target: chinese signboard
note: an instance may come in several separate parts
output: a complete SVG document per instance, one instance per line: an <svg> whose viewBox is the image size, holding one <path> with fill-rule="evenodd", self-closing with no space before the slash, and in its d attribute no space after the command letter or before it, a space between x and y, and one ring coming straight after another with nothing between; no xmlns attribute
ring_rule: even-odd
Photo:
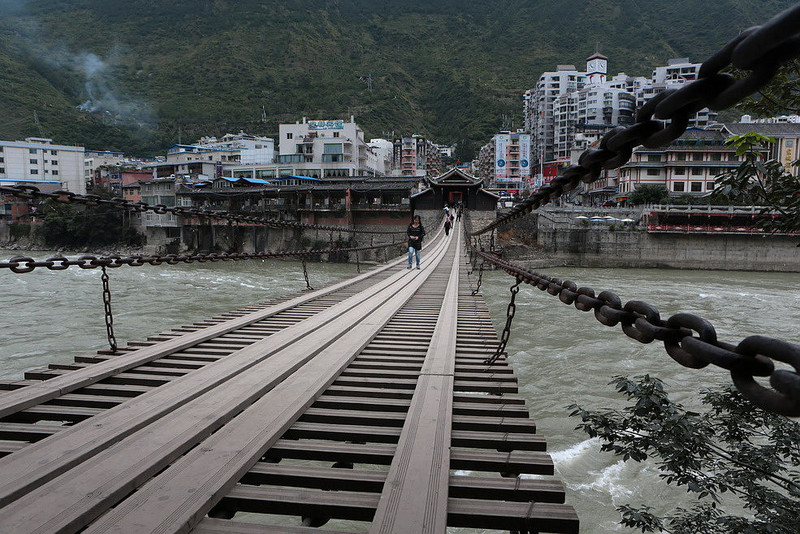
<svg viewBox="0 0 800 534"><path fill-rule="evenodd" d="M344 125L344 120L313 120L308 122L308 126L310 130L340 129L343 129Z"/></svg>

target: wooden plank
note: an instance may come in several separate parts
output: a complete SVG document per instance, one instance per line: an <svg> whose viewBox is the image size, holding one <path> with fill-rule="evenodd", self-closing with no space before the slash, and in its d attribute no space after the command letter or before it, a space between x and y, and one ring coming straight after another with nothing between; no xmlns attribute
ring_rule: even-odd
<svg viewBox="0 0 800 534"><path fill-rule="evenodd" d="M193 526L220 500L225 493L269 448L360 351L424 283L433 269L410 272L410 277L401 279L403 289L389 298L380 293L373 295L380 303L372 312L368 306L361 307L360 321L349 320L352 330L329 345L304 367L302 373L295 373L269 391L218 432L182 457L97 522L88 527L85 534L110 531L129 532L157 517L164 519L155 528L171 531ZM148 445L155 436L143 435L141 443L128 443L132 451ZM175 423L169 418L163 418L156 426ZM103 473L107 475L107 468L119 469L109 462L104 465ZM352 507L355 501L347 497L345 507ZM43 491L39 498L48 498L51 493ZM94 483L83 486L84 492ZM338 492L321 492L332 496ZM436 255L428 261L436 261Z"/></svg>
<svg viewBox="0 0 800 534"><path fill-rule="evenodd" d="M456 527L482 528L534 532L553 532L569 534L579 534L579 521L574 509L570 506L562 504L538 502L522 503L507 501L468 499L450 499L448 512L450 525Z"/></svg>
<svg viewBox="0 0 800 534"><path fill-rule="evenodd" d="M456 252L450 260L449 278L438 315L435 328L401 434L369 533L395 534L434 533L447 531L447 501L450 466L450 451L453 414L452 410L456 344L455 329L458 313L459 257ZM457 232L451 240L456 242L455 252L459 251L461 233Z"/></svg>
<svg viewBox="0 0 800 534"><path fill-rule="evenodd" d="M192 531L193 534L351 534L346 531L334 530L310 527L304 527L281 525L269 525L248 523L237 521L208 518L204 518Z"/></svg>

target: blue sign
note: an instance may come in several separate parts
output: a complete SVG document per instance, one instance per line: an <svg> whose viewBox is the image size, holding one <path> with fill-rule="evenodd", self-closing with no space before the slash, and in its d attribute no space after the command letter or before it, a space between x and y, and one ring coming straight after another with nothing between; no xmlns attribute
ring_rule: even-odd
<svg viewBox="0 0 800 534"><path fill-rule="evenodd" d="M524 168L528 167L529 163L527 159L522 159L520 163L521 167Z"/></svg>
<svg viewBox="0 0 800 534"><path fill-rule="evenodd" d="M504 159L498 159L497 162L497 166L499 167L503 167L507 164L506 163Z"/></svg>

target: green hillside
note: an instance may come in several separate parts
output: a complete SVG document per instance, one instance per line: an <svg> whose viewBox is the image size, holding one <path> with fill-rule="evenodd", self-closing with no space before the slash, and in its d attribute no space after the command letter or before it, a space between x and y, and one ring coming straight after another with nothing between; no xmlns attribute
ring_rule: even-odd
<svg viewBox="0 0 800 534"><path fill-rule="evenodd" d="M161 154L171 143L242 129L251 133L274 135L280 122L319 118L346 118L353 114L368 136L416 131L441 142L458 143L462 157L467 157L499 127L521 126L522 93L534 84L540 73L564 62L582 66L585 58L598 48L609 57L609 72L644 75L673 56L702 60L742 29L763 21L794 3L786 0L719 0L711 3L686 0L497 0L493 2L394 0L87 0L0 0L0 139L45 135L58 141L135 154Z"/></svg>

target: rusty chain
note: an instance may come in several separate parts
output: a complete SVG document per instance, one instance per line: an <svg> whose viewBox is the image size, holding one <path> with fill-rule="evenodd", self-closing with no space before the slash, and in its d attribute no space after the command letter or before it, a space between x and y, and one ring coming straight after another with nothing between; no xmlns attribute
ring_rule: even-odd
<svg viewBox="0 0 800 534"><path fill-rule="evenodd" d="M578 164L567 167L548 184L537 189L529 198L513 207L509 214L476 231L472 235L485 233L531 212L577 187L581 182L592 183L600 179L602 170L619 168L630 160L634 148L640 145L651 148L668 144L682 135L687 128L691 115L706 107L718 111L729 107L765 86L774 76L782 64L800 55L800 4L777 15L763 25L750 28L742 32L702 64L696 80L677 89L667 89L652 98L637 111L635 124L627 127L616 127L603 135L598 147L585 150L579 158ZM730 66L750 72L748 76L736 79L732 74L720 72Z"/></svg>
<svg viewBox="0 0 800 534"><path fill-rule="evenodd" d="M475 254L511 275L554 296L567 305L573 305L581 311L592 311L599 322L611 328L619 324L626 335L642 343L649 343L655 340L662 341L669 356L685 367L700 369L712 364L730 371L733 383L742 394L757 406L768 411L792 417L800 417L800 346L762 335L749 336L736 345L718 341L715 328L709 321L693 314L678 313L663 321L656 307L643 301L632 300L623 304L619 296L609 291L603 291L598 294L590 287L578 287L575 283L531 271L486 252L475 250ZM768 377L772 389L762 386L753 377ZM795 371L775 369L775 361L789 364Z"/></svg>
<svg viewBox="0 0 800 534"><path fill-rule="evenodd" d="M60 203L79 204L90 206L108 206L118 209L139 212L151 211L157 214L165 214L169 213L182 217L195 217L199 218L223 220L231 224L236 223L246 223L277 228L287 228L310 229L369 234L402 234L406 231L389 231L358 229L332 225L325 225L311 224L219 211L214 211L181 206L151 205L141 201L137 202L121 198L103 199L97 195L90 194L82 195L74 192L61 190L50 193L41 192L37 187L29 185L16 185L14 186L0 186L0 193L26 199L51 199Z"/></svg>
<svg viewBox="0 0 800 534"><path fill-rule="evenodd" d="M114 333L113 326L113 317L111 307L111 296L109 282L109 277L106 270L106 266L104 265L100 267L102 271L101 278L103 290L103 298L105 317L105 322L109 346L112 353L117 353L117 344Z"/></svg>
<svg viewBox="0 0 800 534"><path fill-rule="evenodd" d="M516 308L515 299L520 289L520 285L523 281L522 277L517 276L516 281L510 288L511 297L507 309L507 314L506 323L502 332L500 341L494 354L483 362L490 365L495 363L501 356L506 357L507 355L506 348L510 335L511 324L515 315Z"/></svg>
<svg viewBox="0 0 800 534"><path fill-rule="evenodd" d="M304 278L307 286L306 290L313 290L314 289L310 284L307 268L306 259L304 255L302 258L302 265Z"/></svg>
<svg viewBox="0 0 800 534"><path fill-rule="evenodd" d="M231 261L285 257L299 257L304 258L315 255L322 254L355 252L369 250L386 249L398 245L395 243L388 243L378 245L330 249L295 250L274 252L240 253L169 254L165 255L136 255L125 257L121 257L117 255L103 256L82 255L75 259L71 260L63 256L57 256L42 260L24 256L15 256L6 261L0 261L0 269L8 269L15 273L27 273L39 268L44 268L55 271L64 270L72 266L77 266L82 269L93 269L101 267L116 268L125 265L137 267L144 265L160 265L164 264L173 265L180 263Z"/></svg>

